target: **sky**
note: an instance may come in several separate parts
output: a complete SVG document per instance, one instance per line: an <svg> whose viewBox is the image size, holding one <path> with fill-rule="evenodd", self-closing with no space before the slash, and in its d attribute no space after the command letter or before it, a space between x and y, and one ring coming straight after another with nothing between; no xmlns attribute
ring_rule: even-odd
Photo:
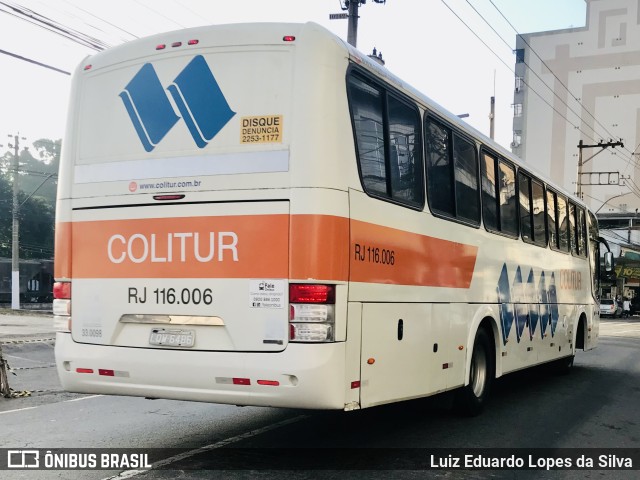
<svg viewBox="0 0 640 480"><path fill-rule="evenodd" d="M383 5L370 0L360 8L357 48L369 54L375 46L381 53L390 71L455 114L468 114L466 121L484 134L489 135L490 96L496 95L495 140L507 149L512 139L512 112L515 57L513 53L516 34L585 26L586 0L389 0ZM70 72L87 56L98 52L17 17L9 7L19 5L77 31L95 37L110 47L148 35L195 26L249 22L316 22L343 38L347 38L347 20L329 20L329 13L342 13L339 0L5 0L0 0L0 50ZM20 134L22 147L40 138L63 139L71 80L70 76L0 52L0 146L0 156L8 147L9 135Z"/></svg>

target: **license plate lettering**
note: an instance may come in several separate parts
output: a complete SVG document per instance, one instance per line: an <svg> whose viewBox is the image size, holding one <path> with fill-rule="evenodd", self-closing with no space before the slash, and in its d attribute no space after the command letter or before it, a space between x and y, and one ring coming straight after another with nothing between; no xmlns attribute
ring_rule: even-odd
<svg viewBox="0 0 640 480"><path fill-rule="evenodd" d="M178 330L156 329L152 329L149 339L149 344L153 345L189 348L193 347L195 344L195 331L191 330Z"/></svg>

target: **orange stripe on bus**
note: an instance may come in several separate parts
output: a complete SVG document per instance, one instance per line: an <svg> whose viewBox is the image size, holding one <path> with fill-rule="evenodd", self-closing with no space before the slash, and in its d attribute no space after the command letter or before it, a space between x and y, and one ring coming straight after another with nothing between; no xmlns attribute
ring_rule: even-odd
<svg viewBox="0 0 640 480"><path fill-rule="evenodd" d="M351 220L351 246L350 281L373 283L462 288L469 288L473 275L477 254L477 247L355 220Z"/></svg>
<svg viewBox="0 0 640 480"><path fill-rule="evenodd" d="M312 279L342 281L347 281L349 272L349 218L324 215L299 215L291 215L291 265L290 270L292 279Z"/></svg>
<svg viewBox="0 0 640 480"><path fill-rule="evenodd" d="M468 288L472 280L477 254L477 247L341 217L324 215L278 215L261 215L161 218L63 223L56 224L56 277L79 278L289 278L305 280L344 281L406 285Z"/></svg>
<svg viewBox="0 0 640 480"><path fill-rule="evenodd" d="M75 222L71 224L73 240L72 278L288 278L288 251L289 215L256 215L251 216L229 216L160 218L127 220Z"/></svg>
<svg viewBox="0 0 640 480"><path fill-rule="evenodd" d="M58 222L55 226L55 241L54 256L55 260L54 265L54 276L56 279L67 278L71 278L72 271L71 269L72 251L71 240L72 242L71 229L71 223L67 222Z"/></svg>

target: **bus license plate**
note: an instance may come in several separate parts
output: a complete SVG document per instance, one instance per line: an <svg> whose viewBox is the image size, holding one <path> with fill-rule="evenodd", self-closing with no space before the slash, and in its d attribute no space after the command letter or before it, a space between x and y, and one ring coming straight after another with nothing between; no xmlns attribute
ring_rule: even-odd
<svg viewBox="0 0 640 480"><path fill-rule="evenodd" d="M195 343L195 331L191 330L170 329L154 328L151 332L149 340L149 344L154 345L189 348L193 347Z"/></svg>

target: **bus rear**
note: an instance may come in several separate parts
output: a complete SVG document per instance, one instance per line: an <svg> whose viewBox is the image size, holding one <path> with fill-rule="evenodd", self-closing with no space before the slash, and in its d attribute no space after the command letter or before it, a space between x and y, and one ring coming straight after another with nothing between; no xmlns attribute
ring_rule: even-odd
<svg viewBox="0 0 640 480"><path fill-rule="evenodd" d="M116 394L249 405L266 405L311 408L342 408L358 399L351 383L359 381L357 372L345 372L348 228L347 178L358 175L352 160L342 183L329 175L342 161L337 147L317 141L322 138L336 138L352 145L344 80L349 56L341 42L315 25L274 24L196 28L138 40L88 58L76 71L61 165L57 207L54 312L57 325L56 361L63 388L76 392ZM318 122L313 111L346 112L328 126Z"/></svg>

